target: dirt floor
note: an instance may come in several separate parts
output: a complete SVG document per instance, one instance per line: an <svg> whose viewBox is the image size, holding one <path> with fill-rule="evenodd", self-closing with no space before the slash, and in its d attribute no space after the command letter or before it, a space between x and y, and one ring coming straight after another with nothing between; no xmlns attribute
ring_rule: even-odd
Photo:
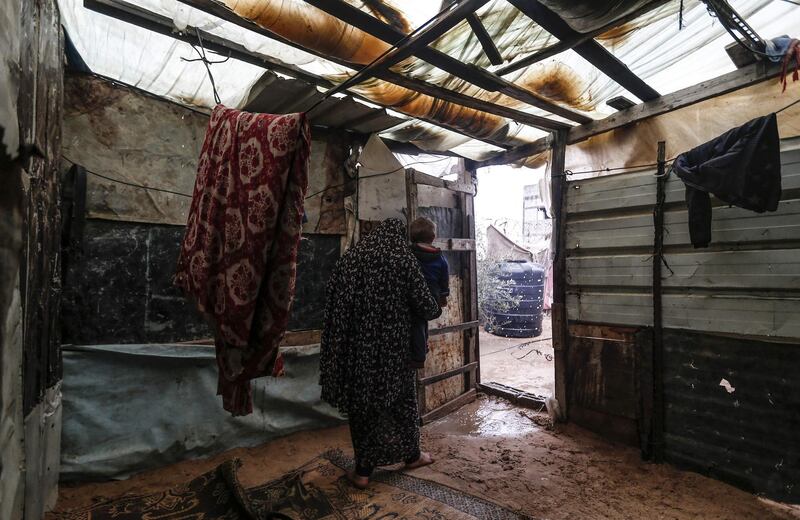
<svg viewBox="0 0 800 520"><path fill-rule="evenodd" d="M433 466L416 470L414 474L499 503L539 519L645 518L650 519L800 519L800 509L773 503L714 480L693 473L680 471L668 465L655 465L642 462L636 449L609 443L577 427L569 425L548 431L548 417L515 407L502 400L482 396L476 402L423 429L423 444L438 460ZM233 457L242 458L241 481L247 487L268 481L332 448L350 450L348 428L344 426L326 430L299 433L253 448L231 450L209 459L189 461L137 475L128 480L67 487L62 485L58 510L85 506L102 497L158 491L190 479Z"/></svg>
<svg viewBox="0 0 800 520"><path fill-rule="evenodd" d="M538 395L549 396L553 394L554 374L551 322L549 316L544 316L542 335L534 338L506 338L492 335L481 329L480 336L480 362L481 382L495 382Z"/></svg>

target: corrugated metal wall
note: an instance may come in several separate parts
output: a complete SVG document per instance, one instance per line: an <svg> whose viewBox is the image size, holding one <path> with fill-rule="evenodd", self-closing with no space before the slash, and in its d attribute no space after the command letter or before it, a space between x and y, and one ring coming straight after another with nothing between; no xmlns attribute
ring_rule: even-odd
<svg viewBox="0 0 800 520"><path fill-rule="evenodd" d="M713 213L711 247L695 250L689 241L687 212L684 201L684 184L673 174L666 183L665 234L664 301L664 326L701 331L790 338L800 338L800 204L800 139L783 142L782 171L784 196L776 212L760 214L716 202ZM656 200L654 170L569 182L567 200L567 249L568 317L573 320L622 325L652 325L652 285L653 207Z"/></svg>
<svg viewBox="0 0 800 520"><path fill-rule="evenodd" d="M798 501L800 492L800 447L796 433L800 424L800 377L796 369L800 355L800 138L782 141L782 200L776 212L760 214L714 202L711 247L695 250L690 243L683 182L672 174L666 184L664 245L666 266L662 266L664 346L664 448L666 460L778 498ZM619 326L650 327L653 323L652 288L653 209L657 192L653 170L568 182L566 238L567 250L568 318L571 322L598 324L606 331ZM629 355L641 360L649 348L642 342ZM571 333L569 349L582 349L581 338ZM613 367L605 371L595 368L600 378L615 378ZM646 401L651 390L642 387L638 400ZM599 410L606 419L613 414L611 408ZM567 371L573 374L585 368L571 365ZM586 357L573 352L569 359L578 360ZM720 385L724 378L733 390Z"/></svg>

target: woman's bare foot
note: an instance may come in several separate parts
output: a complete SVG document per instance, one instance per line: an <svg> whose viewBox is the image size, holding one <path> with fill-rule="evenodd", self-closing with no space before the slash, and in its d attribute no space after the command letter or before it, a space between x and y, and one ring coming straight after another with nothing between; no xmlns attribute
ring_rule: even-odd
<svg viewBox="0 0 800 520"><path fill-rule="evenodd" d="M347 477L351 484L355 487L362 490L367 488L369 484L369 478L357 475L354 470L347 473Z"/></svg>
<svg viewBox="0 0 800 520"><path fill-rule="evenodd" d="M409 470L418 468L429 465L435 462L435 460L430 453L425 452L421 452L420 457L414 462L405 465L405 469Z"/></svg>

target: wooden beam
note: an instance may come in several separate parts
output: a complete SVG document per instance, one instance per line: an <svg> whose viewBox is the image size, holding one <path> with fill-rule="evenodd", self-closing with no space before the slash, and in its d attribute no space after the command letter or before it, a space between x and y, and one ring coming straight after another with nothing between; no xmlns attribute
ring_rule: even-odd
<svg viewBox="0 0 800 520"><path fill-rule="evenodd" d="M410 167L409 170L413 172L413 182L420 184L441 188L463 193L467 193L471 195L475 195L475 187L472 183L468 184L455 181L446 180L438 177L414 170Z"/></svg>
<svg viewBox="0 0 800 520"><path fill-rule="evenodd" d="M666 146L665 141L659 141L657 151L657 164L656 199L653 212L654 224L654 242L652 258L653 335L652 363L653 393L653 414L652 423L653 441L652 452L655 462L659 463L664 461L664 376L663 365L664 361L663 330L662 263L664 261L663 254L664 226L664 205L666 194L665 150Z"/></svg>
<svg viewBox="0 0 800 520"><path fill-rule="evenodd" d="M313 330L287 331L284 335L283 339L280 344L282 346L300 346L320 344L322 331L314 329Z"/></svg>
<svg viewBox="0 0 800 520"><path fill-rule="evenodd" d="M504 63L504 59L494 43L491 37L483 24L475 13L471 13L466 19L480 43L485 55L486 55L492 65L500 65Z"/></svg>
<svg viewBox="0 0 800 520"><path fill-rule="evenodd" d="M543 97L516 85L490 72L475 66L466 64L438 50L425 46L414 55L438 68L485 90L501 92L512 98L579 123L586 123L592 119L580 113L561 106ZM398 29L368 14L342 0L305 0L311 5L373 36L393 45L401 41L406 35ZM185 3L209 2L214 0L179 0Z"/></svg>
<svg viewBox="0 0 800 520"><path fill-rule="evenodd" d="M480 7L486 4L489 0L463 0L452 8L439 16L437 20L421 30L415 36L406 36L407 40L403 41L395 48L377 60L359 70L358 75L336 87L335 92L345 88L345 85L352 86L371 77L377 76L378 72L389 70L393 66L414 55L419 51L426 47L462 21Z"/></svg>
<svg viewBox="0 0 800 520"><path fill-rule="evenodd" d="M634 11L623 17L592 31L584 33L577 33L577 36L566 40L562 40L548 47L533 54L524 57L502 68L495 71L497 75L505 75L556 55L569 49L579 44L592 39L616 27L620 26L641 16L659 6L664 4L665 0L655 0Z"/></svg>
<svg viewBox="0 0 800 520"><path fill-rule="evenodd" d="M455 376L463 374L466 372L474 372L478 366L478 362L473 362L461 367L460 367L432 376L427 377L420 379L420 383L423 387Z"/></svg>
<svg viewBox="0 0 800 520"><path fill-rule="evenodd" d="M485 160L477 162L475 166L476 169L495 165L499 165L513 163L522 159L545 152L551 148L553 140L552 133L531 143L523 145Z"/></svg>
<svg viewBox="0 0 800 520"><path fill-rule="evenodd" d="M475 329L479 326L479 322L476 320L459 324L433 329L428 332L430 336L445 334L446 333L459 332L464 330Z"/></svg>
<svg viewBox="0 0 800 520"><path fill-rule="evenodd" d="M567 143L574 144L598 135L642 120L686 107L772 78L778 75L781 69L780 65L766 62L759 62L743 68L660 97L653 101L642 103L615 113L604 119L587 124L574 127L568 132ZM499 164L507 164L549 149L553 139L548 136L533 143L521 146L486 160L476 163L477 168Z"/></svg>
<svg viewBox="0 0 800 520"><path fill-rule="evenodd" d="M555 385L555 396L562 414L561 419L566 419L568 415L568 393L567 382L569 378L567 363L569 356L569 338L567 326L568 319L566 301L567 274L566 261L566 214L567 184L565 174L565 157L567 142L566 133L556 133L554 137L551 170L551 194L555 219L554 229L556 249L553 261L552 342L554 353Z"/></svg>
<svg viewBox="0 0 800 520"><path fill-rule="evenodd" d="M574 50L613 80L643 101L649 101L659 97L659 93L634 74L627 66L614 56L600 44L591 38L574 46ZM574 30L558 15L537 1L533 0L509 0L509 2L548 32L563 41L576 41L581 38L581 34Z"/></svg>
<svg viewBox="0 0 800 520"><path fill-rule="evenodd" d="M423 425L443 417L476 400L477 396L477 391L473 388L458 397L422 416L421 421Z"/></svg>
<svg viewBox="0 0 800 520"><path fill-rule="evenodd" d="M560 41L533 54L526 56L495 71L499 76L503 76L554 56L568 50L581 41L583 37L577 39Z"/></svg>
<svg viewBox="0 0 800 520"><path fill-rule="evenodd" d="M749 86L778 75L781 69L780 64L774 64L766 60L752 65L700 83L673 93L662 96L655 100L639 104L625 110L617 112L604 119L576 127L570 130L567 143L571 144L581 141L598 134L624 126L637 121L672 111Z"/></svg>
<svg viewBox="0 0 800 520"><path fill-rule="evenodd" d="M390 71L379 72L379 77L387 81L421 93L453 103L496 115L530 126L549 131L554 130L567 129L571 126L564 123L511 108L491 103L453 91L446 89Z"/></svg>
<svg viewBox="0 0 800 520"><path fill-rule="evenodd" d="M503 398L508 400L514 404L539 411L546 410L545 398L541 396L522 391L496 382L480 383L478 389L485 394Z"/></svg>
<svg viewBox="0 0 800 520"><path fill-rule="evenodd" d="M447 238L440 238L434 240L433 244L434 246L446 251L459 251L463 252L476 250L475 239Z"/></svg>
<svg viewBox="0 0 800 520"><path fill-rule="evenodd" d="M407 155L412 155L416 156L421 155L426 155L445 156L459 158L463 158L463 157L451 151L427 151L422 149L410 142L402 142L383 137L380 138L392 152ZM363 141L364 145L369 136L365 135Z"/></svg>

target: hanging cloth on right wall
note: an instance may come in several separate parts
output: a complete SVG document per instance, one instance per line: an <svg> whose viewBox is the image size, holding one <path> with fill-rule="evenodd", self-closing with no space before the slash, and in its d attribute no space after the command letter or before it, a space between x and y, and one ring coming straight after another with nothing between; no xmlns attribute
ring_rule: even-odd
<svg viewBox="0 0 800 520"><path fill-rule="evenodd" d="M695 248L707 247L711 241L712 210L710 194L726 203L757 212L776 211L781 197L781 178L780 145L776 113L766 116L754 119L739 127L730 130L714 139L678 156L673 163L674 170L686 185L686 201L688 206L690 239Z"/></svg>

